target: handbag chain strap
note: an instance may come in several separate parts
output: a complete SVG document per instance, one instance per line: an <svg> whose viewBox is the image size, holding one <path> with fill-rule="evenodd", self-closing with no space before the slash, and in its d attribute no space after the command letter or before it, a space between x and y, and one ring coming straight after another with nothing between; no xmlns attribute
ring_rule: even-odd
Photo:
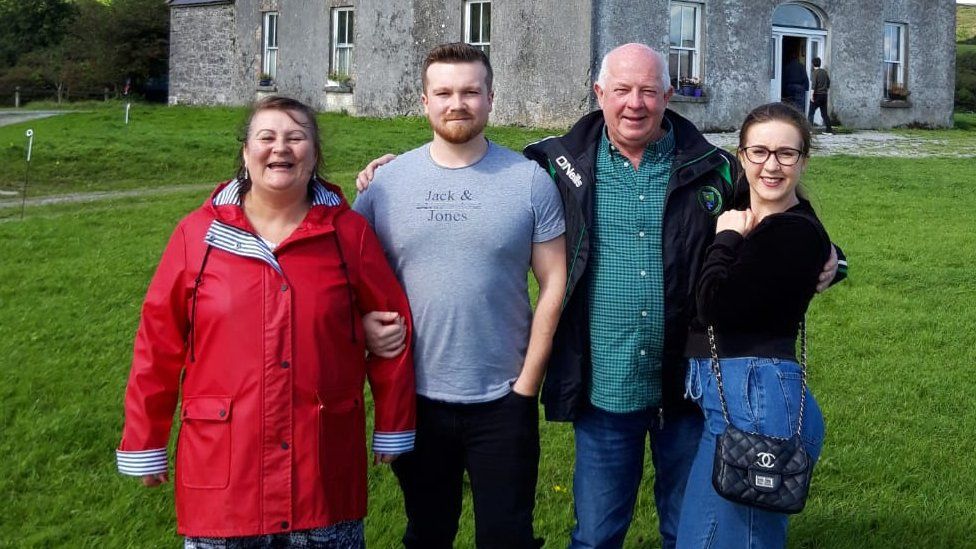
<svg viewBox="0 0 976 549"><path fill-rule="evenodd" d="M713 326L709 325L707 329L711 353L711 369L716 377L718 389L723 415L727 424L731 424L727 403L724 393L724 388ZM805 408L806 395L807 357L807 340L806 336L805 321L799 322L799 330L801 338L801 396L797 431L797 435L801 434Z"/></svg>

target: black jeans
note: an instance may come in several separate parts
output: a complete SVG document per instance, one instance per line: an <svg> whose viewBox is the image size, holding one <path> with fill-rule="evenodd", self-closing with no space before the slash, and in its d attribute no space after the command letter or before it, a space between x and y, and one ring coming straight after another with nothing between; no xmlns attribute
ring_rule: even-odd
<svg viewBox="0 0 976 549"><path fill-rule="evenodd" d="M826 132L832 132L832 127L831 122L827 107L828 101L828 94L816 94L815 92L809 105L808 114L808 119L811 125L813 125L815 112L819 108L825 126Z"/></svg>
<svg viewBox="0 0 976 549"><path fill-rule="evenodd" d="M510 549L533 548L540 546L533 536L533 515L539 456L538 402L535 398L523 397L513 392L497 400L474 404L454 404L417 397L416 448L393 462L393 469L403 490L408 524L403 539L405 548L441 549L452 548L461 512L463 471L468 471L474 506L476 545L482 549Z"/></svg>

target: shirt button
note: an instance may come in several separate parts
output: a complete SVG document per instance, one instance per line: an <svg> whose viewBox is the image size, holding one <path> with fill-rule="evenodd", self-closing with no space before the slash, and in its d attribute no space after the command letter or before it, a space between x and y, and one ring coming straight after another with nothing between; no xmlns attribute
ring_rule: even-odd
<svg viewBox="0 0 976 549"><path fill-rule="evenodd" d="M645 199L645 195L642 194L638 197L640 201L644 201Z"/></svg>
<svg viewBox="0 0 976 549"><path fill-rule="evenodd" d="M281 367L284 369L288 369L290 366L290 365L289 361L282 361L281 363Z"/></svg>
<svg viewBox="0 0 976 549"><path fill-rule="evenodd" d="M282 284L281 287L281 291L283 292L287 292L288 288L288 285L286 284Z"/></svg>
<svg viewBox="0 0 976 549"><path fill-rule="evenodd" d="M643 237L645 236L645 232L643 231L639 231L638 234L639 237Z"/></svg>
<svg viewBox="0 0 976 549"><path fill-rule="evenodd" d="M640 276L642 277L646 276L646 272L645 270L641 270L640 272Z"/></svg>
<svg viewBox="0 0 976 549"><path fill-rule="evenodd" d="M642 317L646 317L647 315L647 311L641 311L641 315Z"/></svg>
<svg viewBox="0 0 976 549"><path fill-rule="evenodd" d="M646 350L642 349L640 351L640 355L643 356L647 355L646 354Z"/></svg>

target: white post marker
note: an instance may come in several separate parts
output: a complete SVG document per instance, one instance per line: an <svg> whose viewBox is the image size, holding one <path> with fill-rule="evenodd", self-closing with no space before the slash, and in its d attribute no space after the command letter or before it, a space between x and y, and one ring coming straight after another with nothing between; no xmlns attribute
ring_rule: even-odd
<svg viewBox="0 0 976 549"><path fill-rule="evenodd" d="M33 129L27 129L25 135L28 141L27 145L26 162L25 179L22 194L22 203L21 220L23 220L25 213L26 202L29 177L29 172L32 153L32 148L34 132Z"/></svg>
<svg viewBox="0 0 976 549"><path fill-rule="evenodd" d="M125 124L128 125L129 123L129 115L131 104L132 103L128 103L126 104L125 115Z"/></svg>

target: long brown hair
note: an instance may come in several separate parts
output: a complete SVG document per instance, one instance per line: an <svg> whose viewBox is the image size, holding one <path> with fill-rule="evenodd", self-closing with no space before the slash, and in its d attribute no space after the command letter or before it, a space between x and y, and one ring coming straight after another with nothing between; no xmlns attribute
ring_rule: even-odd
<svg viewBox="0 0 976 549"><path fill-rule="evenodd" d="M762 105L752 110L744 120L739 133L739 149L746 146L745 139L749 130L753 125L771 121L780 121L794 126L801 135L803 156L809 156L812 142L812 130L806 116L794 107L784 103L776 102Z"/></svg>

